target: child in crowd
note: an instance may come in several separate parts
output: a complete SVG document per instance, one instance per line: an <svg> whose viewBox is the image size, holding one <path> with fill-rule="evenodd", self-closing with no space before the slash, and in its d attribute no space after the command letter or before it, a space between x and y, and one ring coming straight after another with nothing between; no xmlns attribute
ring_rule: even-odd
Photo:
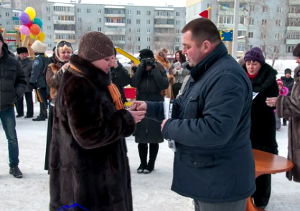
<svg viewBox="0 0 300 211"><path fill-rule="evenodd" d="M277 82L279 91L279 95L285 96L289 93L289 89L287 87L283 86L283 83L281 79L277 79ZM276 122L276 130L279 131L281 130L281 123L280 118L278 118L276 114L276 110L274 110L275 114Z"/></svg>

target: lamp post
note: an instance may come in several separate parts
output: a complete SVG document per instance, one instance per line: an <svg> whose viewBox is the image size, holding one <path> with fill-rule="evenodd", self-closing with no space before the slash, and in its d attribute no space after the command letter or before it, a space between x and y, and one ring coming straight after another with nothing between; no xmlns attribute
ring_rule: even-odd
<svg viewBox="0 0 300 211"><path fill-rule="evenodd" d="M239 4L240 0L235 0L234 9L234 20L233 33L232 50L232 54L233 58L235 58L236 60L237 52L238 38L237 34L238 36L238 32L239 16Z"/></svg>

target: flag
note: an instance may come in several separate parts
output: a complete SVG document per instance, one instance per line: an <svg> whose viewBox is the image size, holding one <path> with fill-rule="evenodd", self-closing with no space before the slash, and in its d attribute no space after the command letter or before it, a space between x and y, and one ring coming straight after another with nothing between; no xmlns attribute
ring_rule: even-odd
<svg viewBox="0 0 300 211"><path fill-rule="evenodd" d="M204 18L208 18L208 10L206 10L202 11L200 14L199 12L199 16L203 17Z"/></svg>

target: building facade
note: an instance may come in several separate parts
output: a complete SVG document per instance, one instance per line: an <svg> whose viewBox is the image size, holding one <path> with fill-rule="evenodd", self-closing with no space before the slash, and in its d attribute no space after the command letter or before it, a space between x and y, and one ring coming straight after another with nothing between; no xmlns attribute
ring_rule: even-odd
<svg viewBox="0 0 300 211"><path fill-rule="evenodd" d="M244 52L255 46L257 46L261 48L268 59L293 59L292 52L294 48L300 41L300 0L273 0L271 4L267 4L267 2L259 0L240 0L239 10L238 41L238 51L240 55ZM208 7L212 7L212 20L220 30L228 30L233 28L234 22L234 6L235 0L187 0L187 22L194 18L199 17L199 13Z"/></svg>

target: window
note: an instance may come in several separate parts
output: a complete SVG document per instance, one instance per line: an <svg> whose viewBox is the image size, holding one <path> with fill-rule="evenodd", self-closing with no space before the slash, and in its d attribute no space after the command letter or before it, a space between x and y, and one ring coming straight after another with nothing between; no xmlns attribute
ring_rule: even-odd
<svg viewBox="0 0 300 211"><path fill-rule="evenodd" d="M128 9L127 14L130 15L132 14L130 9L129 11Z"/></svg>
<svg viewBox="0 0 300 211"><path fill-rule="evenodd" d="M249 25L254 25L254 19L253 18L249 18Z"/></svg>
<svg viewBox="0 0 300 211"><path fill-rule="evenodd" d="M128 37L128 41L131 41L131 37Z"/></svg>
<svg viewBox="0 0 300 211"><path fill-rule="evenodd" d="M267 6L263 6L263 11L264 13L268 12L268 7Z"/></svg>
<svg viewBox="0 0 300 211"><path fill-rule="evenodd" d="M137 15L141 15L141 11L138 10L137 13Z"/></svg>
<svg viewBox="0 0 300 211"><path fill-rule="evenodd" d="M244 23L245 19L244 17L240 17L239 22L241 24L245 24L245 21Z"/></svg>
<svg viewBox="0 0 300 211"><path fill-rule="evenodd" d="M51 17L49 16L47 16L47 20L50 21L51 21Z"/></svg>
<svg viewBox="0 0 300 211"><path fill-rule="evenodd" d="M293 45L287 45L286 48L286 53L292 53L293 51L295 46Z"/></svg>
<svg viewBox="0 0 300 211"><path fill-rule="evenodd" d="M267 25L267 20L266 19L262 19L262 24L260 25Z"/></svg>
<svg viewBox="0 0 300 211"><path fill-rule="evenodd" d="M97 12L97 13L101 13L101 9L100 8Z"/></svg>
<svg viewBox="0 0 300 211"><path fill-rule="evenodd" d="M127 24L131 24L131 19L127 19Z"/></svg>
<svg viewBox="0 0 300 211"><path fill-rule="evenodd" d="M77 8L77 13L81 13L81 9L79 8Z"/></svg>
<svg viewBox="0 0 300 211"><path fill-rule="evenodd" d="M129 27L128 32L131 32L131 28L130 29Z"/></svg>
<svg viewBox="0 0 300 211"><path fill-rule="evenodd" d="M97 21L99 23L101 23L101 18L98 18Z"/></svg>
<svg viewBox="0 0 300 211"><path fill-rule="evenodd" d="M87 31L91 31L91 27L87 27Z"/></svg>
<svg viewBox="0 0 300 211"><path fill-rule="evenodd" d="M248 38L253 38L253 32L249 32L248 34Z"/></svg>
<svg viewBox="0 0 300 211"><path fill-rule="evenodd" d="M98 27L98 31L101 31L101 27Z"/></svg>
<svg viewBox="0 0 300 211"><path fill-rule="evenodd" d="M147 30L147 33L151 33L151 29L149 27Z"/></svg>
<svg viewBox="0 0 300 211"><path fill-rule="evenodd" d="M136 22L136 24L140 24L140 19L137 19Z"/></svg>
<svg viewBox="0 0 300 211"><path fill-rule="evenodd" d="M8 22L7 20L6 25L11 25L9 20Z"/></svg>
<svg viewBox="0 0 300 211"><path fill-rule="evenodd" d="M275 33L275 39L280 39L280 33Z"/></svg>
<svg viewBox="0 0 300 211"><path fill-rule="evenodd" d="M51 30L51 26L47 26L47 30Z"/></svg>
<svg viewBox="0 0 300 211"><path fill-rule="evenodd" d="M150 24L150 20L146 20L146 24Z"/></svg>
<svg viewBox="0 0 300 211"><path fill-rule="evenodd" d="M46 12L50 12L50 7L46 7Z"/></svg>
<svg viewBox="0 0 300 211"><path fill-rule="evenodd" d="M176 25L180 25L180 21L176 21Z"/></svg>
<svg viewBox="0 0 300 211"><path fill-rule="evenodd" d="M266 34L265 33L261 33L261 38L266 38Z"/></svg>
<svg viewBox="0 0 300 211"><path fill-rule="evenodd" d="M180 42L180 38L175 38L175 42L178 43Z"/></svg>
<svg viewBox="0 0 300 211"><path fill-rule="evenodd" d="M140 46L136 46L136 50L139 51L140 49L141 51Z"/></svg>
<svg viewBox="0 0 300 211"><path fill-rule="evenodd" d="M136 31L138 33L140 33L140 28L137 28Z"/></svg>
<svg viewBox="0 0 300 211"><path fill-rule="evenodd" d="M137 37L136 41L140 41L140 37Z"/></svg>
<svg viewBox="0 0 300 211"><path fill-rule="evenodd" d="M147 41L150 41L150 37L147 37Z"/></svg>
<svg viewBox="0 0 300 211"><path fill-rule="evenodd" d="M180 16L180 12L176 12L176 16Z"/></svg>
<svg viewBox="0 0 300 211"><path fill-rule="evenodd" d="M277 7L277 13L282 13L282 7Z"/></svg>
<svg viewBox="0 0 300 211"><path fill-rule="evenodd" d="M87 9L87 13L91 13L91 9Z"/></svg>
<svg viewBox="0 0 300 211"><path fill-rule="evenodd" d="M255 11L255 5L249 5L250 12L251 11Z"/></svg>
<svg viewBox="0 0 300 211"><path fill-rule="evenodd" d="M281 20L276 20L276 24L277 26L281 26Z"/></svg>
<svg viewBox="0 0 300 211"><path fill-rule="evenodd" d="M79 25L77 28L78 31L81 31L82 29L81 25L80 27Z"/></svg>
<svg viewBox="0 0 300 211"><path fill-rule="evenodd" d="M52 48L52 44L50 42L49 44L48 42L47 47Z"/></svg>
<svg viewBox="0 0 300 211"><path fill-rule="evenodd" d="M176 29L176 34L179 34L180 33L180 29Z"/></svg>
<svg viewBox="0 0 300 211"><path fill-rule="evenodd" d="M9 12L4 13L6 14L6 17L9 17L9 15L10 17Z"/></svg>
<svg viewBox="0 0 300 211"><path fill-rule="evenodd" d="M82 21L81 17L78 17L77 21L80 22Z"/></svg>
<svg viewBox="0 0 300 211"><path fill-rule="evenodd" d="M239 30L238 32L238 36L246 36L246 31Z"/></svg>
<svg viewBox="0 0 300 211"><path fill-rule="evenodd" d="M151 15L151 11L147 11L147 15Z"/></svg>
<svg viewBox="0 0 300 211"><path fill-rule="evenodd" d="M148 49L150 49L150 46L145 47Z"/></svg>
<svg viewBox="0 0 300 211"><path fill-rule="evenodd" d="M238 51L244 51L245 47L245 44L243 43L238 43L237 50Z"/></svg>

